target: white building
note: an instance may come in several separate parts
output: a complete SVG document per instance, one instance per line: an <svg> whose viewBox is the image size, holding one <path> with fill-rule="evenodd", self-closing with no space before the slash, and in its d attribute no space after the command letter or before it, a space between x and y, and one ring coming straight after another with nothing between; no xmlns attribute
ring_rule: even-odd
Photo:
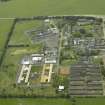
<svg viewBox="0 0 105 105"><path fill-rule="evenodd" d="M42 62L44 57L44 54L33 54L31 55L32 59L32 63L34 64L40 62Z"/></svg>
<svg viewBox="0 0 105 105"><path fill-rule="evenodd" d="M53 59L45 58L45 64L53 64L57 63L56 59Z"/></svg>
<svg viewBox="0 0 105 105"><path fill-rule="evenodd" d="M60 85L59 86L58 90L61 91L63 91L64 90L64 86Z"/></svg>

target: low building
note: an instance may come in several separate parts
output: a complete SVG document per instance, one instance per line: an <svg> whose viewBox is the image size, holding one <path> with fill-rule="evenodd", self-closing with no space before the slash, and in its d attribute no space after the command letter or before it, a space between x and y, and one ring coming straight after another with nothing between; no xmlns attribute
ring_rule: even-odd
<svg viewBox="0 0 105 105"><path fill-rule="evenodd" d="M60 85L59 84L58 91L63 91L65 89L64 86Z"/></svg>
<svg viewBox="0 0 105 105"><path fill-rule="evenodd" d="M103 89L102 80L102 76L100 75L102 75L100 70L100 66L95 64L91 63L88 62L88 57L87 60L83 58L83 60L81 57L81 59L78 63L71 66L70 69L70 78L69 89L69 93L70 95L83 96L98 96L103 95Z"/></svg>
<svg viewBox="0 0 105 105"><path fill-rule="evenodd" d="M33 64L42 64L44 59L44 54L33 54L31 55L32 63Z"/></svg>
<svg viewBox="0 0 105 105"><path fill-rule="evenodd" d="M56 59L50 58L45 58L45 62L43 63L48 64L56 64L57 63Z"/></svg>
<svg viewBox="0 0 105 105"><path fill-rule="evenodd" d="M41 77L41 83L50 83L51 81L51 79L53 71L53 64L44 64L43 67L43 69Z"/></svg>

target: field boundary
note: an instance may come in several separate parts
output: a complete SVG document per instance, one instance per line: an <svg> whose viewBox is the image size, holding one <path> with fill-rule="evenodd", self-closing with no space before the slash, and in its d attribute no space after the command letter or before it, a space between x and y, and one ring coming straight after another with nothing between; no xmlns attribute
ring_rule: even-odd
<svg viewBox="0 0 105 105"><path fill-rule="evenodd" d="M8 46L8 44L11 38L13 31L15 27L16 21L16 20L15 18L11 26L10 31L9 31L7 36L8 36L4 45L4 47L0 60L0 68L3 62L3 60L5 56Z"/></svg>

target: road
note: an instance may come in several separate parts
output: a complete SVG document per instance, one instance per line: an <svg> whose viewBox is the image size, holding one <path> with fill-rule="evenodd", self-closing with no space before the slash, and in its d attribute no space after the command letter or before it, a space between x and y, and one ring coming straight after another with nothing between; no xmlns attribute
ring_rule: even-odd
<svg viewBox="0 0 105 105"><path fill-rule="evenodd" d="M57 74L59 71L60 63L59 65L60 59L60 54L62 47L62 43L63 35L62 31L60 32L58 28L54 22L54 21L51 20L50 24L53 24L56 29L57 29L59 33L58 33L60 38L57 40L59 40L58 47L58 52L57 65L57 72L56 70ZM48 26L51 28L52 28L50 25Z"/></svg>
<svg viewBox="0 0 105 105"><path fill-rule="evenodd" d="M59 71L60 63L60 58L62 47L63 35L62 29L60 33L59 43L58 54L58 59L57 68Z"/></svg>

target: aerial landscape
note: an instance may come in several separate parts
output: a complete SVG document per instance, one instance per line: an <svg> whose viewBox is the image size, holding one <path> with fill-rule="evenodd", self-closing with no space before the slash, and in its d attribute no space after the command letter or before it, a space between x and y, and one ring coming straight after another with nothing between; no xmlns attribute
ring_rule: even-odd
<svg viewBox="0 0 105 105"><path fill-rule="evenodd" d="M57 0L52 1L48 0L0 0L0 105L104 105L105 103L105 15L104 17L105 6L104 8L105 1L103 0L97 1L99 0L63 0L65 1Z"/></svg>

